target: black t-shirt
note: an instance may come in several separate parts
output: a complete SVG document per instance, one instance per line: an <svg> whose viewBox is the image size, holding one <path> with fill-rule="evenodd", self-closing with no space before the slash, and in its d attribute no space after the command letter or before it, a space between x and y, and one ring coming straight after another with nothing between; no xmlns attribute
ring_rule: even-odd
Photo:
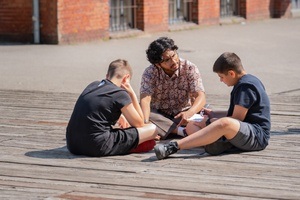
<svg viewBox="0 0 300 200"><path fill-rule="evenodd" d="M263 144L269 140L270 134L271 125L270 114L270 102L265 90L264 86L258 78L249 74L247 74L242 77L234 87L231 94L230 106L228 112L228 116L232 116L235 105L239 105L243 107L249 109L243 122L246 122L253 125L253 128L260 143Z"/></svg>
<svg viewBox="0 0 300 200"><path fill-rule="evenodd" d="M110 136L110 131L121 115L121 109L132 101L128 93L123 89L115 85L108 80L103 80L101 81L96 81L87 86L78 99L75 105L74 109L67 127L66 136L68 149L75 154L94 154L104 148Z"/></svg>

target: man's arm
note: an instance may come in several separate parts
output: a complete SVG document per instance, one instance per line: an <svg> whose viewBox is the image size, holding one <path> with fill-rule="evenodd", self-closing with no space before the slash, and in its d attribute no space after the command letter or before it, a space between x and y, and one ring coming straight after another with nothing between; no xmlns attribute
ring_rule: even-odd
<svg viewBox="0 0 300 200"><path fill-rule="evenodd" d="M228 116L240 121L243 121L245 118L248 111L248 109L243 107L239 105L235 105L234 108L232 116ZM220 118L225 117L227 116L227 111L213 111L209 109L204 109L204 114L209 116L210 122L211 122L215 121Z"/></svg>
<svg viewBox="0 0 300 200"><path fill-rule="evenodd" d="M121 109L122 113L125 117L131 126L140 127L144 125L144 116L141 108L136 95L134 91L129 82L128 82L121 84L121 87L125 89L128 93L132 101L133 102L125 106Z"/></svg>
<svg viewBox="0 0 300 200"><path fill-rule="evenodd" d="M203 91L199 91L199 92L192 93L192 96L196 97L194 102L190 109L188 111L193 115L199 112L200 112L201 108L202 110L203 108L206 103L206 97L204 92Z"/></svg>
<svg viewBox="0 0 300 200"><path fill-rule="evenodd" d="M177 125L180 126L182 124L187 122L187 120L195 114L199 112L204 106L206 102L206 100L205 93L203 91L199 91L199 92L192 93L192 96L196 97L194 102L190 109L186 111L182 112L175 116L175 118L179 118L180 117L182 118L179 124Z"/></svg>
<svg viewBox="0 0 300 200"><path fill-rule="evenodd" d="M208 108L204 108L204 115L206 115L211 119L216 119L224 117L228 116L227 115L227 111L217 110L219 111L212 110Z"/></svg>
<svg viewBox="0 0 300 200"><path fill-rule="evenodd" d="M141 107L144 117L144 122L147 123L149 122L150 112L151 112L150 109L151 95L145 94L140 94L140 101Z"/></svg>
<svg viewBox="0 0 300 200"><path fill-rule="evenodd" d="M248 109L239 105L235 105L234 108L233 113L231 117L240 121L244 121L245 118L248 111Z"/></svg>
<svg viewBox="0 0 300 200"><path fill-rule="evenodd" d="M138 112L134 106L133 103L131 103L125 106L121 109L122 113L130 125L134 127L140 127L144 126L144 122L143 119Z"/></svg>

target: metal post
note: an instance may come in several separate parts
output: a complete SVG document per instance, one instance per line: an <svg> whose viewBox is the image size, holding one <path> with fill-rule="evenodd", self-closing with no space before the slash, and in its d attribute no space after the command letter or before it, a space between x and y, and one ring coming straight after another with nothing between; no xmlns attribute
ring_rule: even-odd
<svg viewBox="0 0 300 200"><path fill-rule="evenodd" d="M34 41L35 44L39 44L40 42L40 25L39 20L40 22L39 17L39 0L33 0L33 18L32 16L33 24Z"/></svg>

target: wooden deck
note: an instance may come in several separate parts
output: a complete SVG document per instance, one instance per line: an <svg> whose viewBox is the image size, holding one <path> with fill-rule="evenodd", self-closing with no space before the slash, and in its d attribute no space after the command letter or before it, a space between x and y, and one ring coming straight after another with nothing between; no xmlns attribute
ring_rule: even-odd
<svg viewBox="0 0 300 200"><path fill-rule="evenodd" d="M77 98L76 94L27 91L16 91L0 90L0 199L64 199L79 200L114 199L170 199L174 200L221 199L300 199L300 99L299 90L271 96L272 112L272 132L270 144L266 150L258 152L209 156L200 148L182 151L165 160L157 161L153 151L148 153L98 158L92 158L75 156L69 153L65 145L65 128ZM214 108L226 108L229 98L216 95L208 95L208 101Z"/></svg>

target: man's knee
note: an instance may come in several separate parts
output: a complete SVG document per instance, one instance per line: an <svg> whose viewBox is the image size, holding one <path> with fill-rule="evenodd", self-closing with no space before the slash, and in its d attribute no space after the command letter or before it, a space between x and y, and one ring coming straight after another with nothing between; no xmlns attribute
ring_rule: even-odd
<svg viewBox="0 0 300 200"><path fill-rule="evenodd" d="M223 131L224 135L227 139L230 139L235 136L238 131L239 131L240 125L239 121L230 117L224 117L219 119L217 124L219 129Z"/></svg>
<svg viewBox="0 0 300 200"><path fill-rule="evenodd" d="M152 133L152 135L151 133L152 137L156 137L158 133L157 126L155 124L151 123L147 124L146 124L144 128L148 131L146 132Z"/></svg>
<svg viewBox="0 0 300 200"><path fill-rule="evenodd" d="M229 127L230 127L231 123L232 125L232 121L231 119L233 118L226 117L222 117L224 118L219 118L221 119L217 120L217 124L220 129L225 129Z"/></svg>

